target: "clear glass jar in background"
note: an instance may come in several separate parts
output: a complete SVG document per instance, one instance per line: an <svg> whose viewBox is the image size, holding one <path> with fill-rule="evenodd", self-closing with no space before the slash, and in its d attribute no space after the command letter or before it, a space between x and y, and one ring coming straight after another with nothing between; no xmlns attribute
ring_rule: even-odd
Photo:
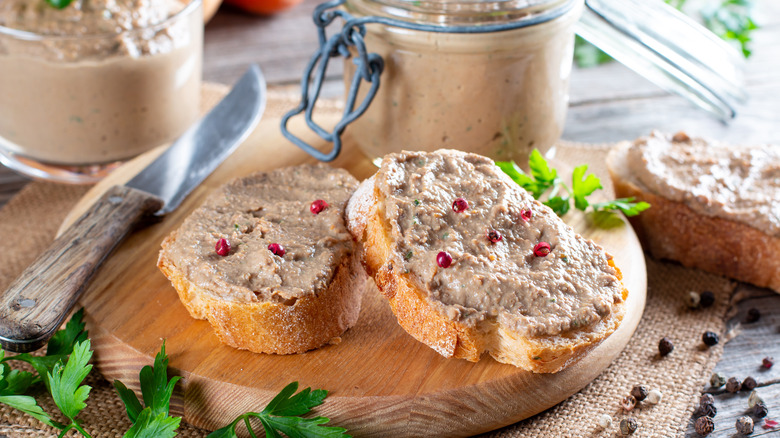
<svg viewBox="0 0 780 438"><path fill-rule="evenodd" d="M47 10L35 19L36 30L27 29L29 22L13 22L30 18L10 10L11 1L0 7L0 145L0 162L11 168L34 177L64 182L83 183L97 181L120 162L175 139L198 118L202 64L203 19L200 0L187 1L167 0L171 7L180 6L168 17L164 11L155 11L161 18L150 17L142 26L133 26L129 29L104 23L101 19L138 20L138 13L126 17L110 16L122 12L107 6L102 8L101 17L86 17L82 10ZM95 20L93 28L86 20ZM162 5L167 1L161 0L155 4ZM77 16L58 16L69 13Z"/></svg>
<svg viewBox="0 0 780 438"><path fill-rule="evenodd" d="M443 32L416 31L372 23L366 25L365 43L368 51L378 53L384 60L381 86L366 112L348 127L347 131L372 160L400 150L430 150L452 148L482 154L498 160L512 160L525 164L531 149L547 152L561 136L568 102L568 83L572 65L574 26L582 11L582 0L474 1L347 0L345 10L356 17L374 16L387 17L444 27ZM481 33L448 33L446 27L491 25L508 22L514 29ZM356 70L352 58L345 61L345 83L349 84ZM357 100L361 101L367 87L363 87Z"/></svg>

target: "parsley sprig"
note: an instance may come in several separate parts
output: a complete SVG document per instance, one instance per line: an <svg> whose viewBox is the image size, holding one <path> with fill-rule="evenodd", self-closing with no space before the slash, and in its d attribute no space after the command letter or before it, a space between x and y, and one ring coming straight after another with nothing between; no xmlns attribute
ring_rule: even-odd
<svg viewBox="0 0 780 438"><path fill-rule="evenodd" d="M144 366L139 375L143 400L146 407L143 407L135 393L118 380L113 381L114 387L125 405L127 414L133 425L123 437L127 438L151 437L171 438L176 435L175 430L180 426L181 418L169 416L170 401L175 385L182 377L175 376L169 380L167 376L168 357L165 352L165 344L164 340L160 351L156 356L153 366Z"/></svg>
<svg viewBox="0 0 780 438"><path fill-rule="evenodd" d="M236 427L241 421L245 424L251 437L257 437L250 423L250 418L257 418L263 426L267 438L281 438L280 432L290 437L301 438L336 438L349 437L344 428L328 426L321 426L329 421L326 417L304 418L299 416L309 413L312 408L322 404L328 392L324 390L307 388L295 394L298 388L298 382L292 382L283 389L260 413L248 412L238 416L235 420L228 425L209 434L207 438L237 438Z"/></svg>
<svg viewBox="0 0 780 438"><path fill-rule="evenodd" d="M25 353L6 357L4 350L0 349L0 402L19 410L60 431L58 437L63 437L68 431L75 430L84 437L91 438L77 417L85 408L91 387L82 383L93 368L89 363L93 354L83 319L83 308L72 316L65 328L55 333L48 344L45 356L35 356ZM308 418L301 417L324 402L328 391L307 388L296 394L298 383L294 382L285 387L261 413L249 412L241 415L228 425L212 433L209 437L236 437L236 426L243 421L252 437L257 437L250 424L250 418L257 418L263 426L267 438L281 438L280 433L292 438L336 438L349 437L343 428L322 425L330 420L324 417ZM118 380L114 382L114 386L126 408L127 414L133 424L123 438L173 438L180 424L181 418L170 415L170 401L175 385L182 378L176 375L169 380L167 375L168 361L164 341L159 352L156 356L153 365L143 367L139 374L143 405L135 393ZM60 423L43 410L31 393L39 386L45 386L60 411L69 422ZM28 362L37 371L37 375L28 371L12 369L9 365L10 360Z"/></svg>
<svg viewBox="0 0 780 438"><path fill-rule="evenodd" d="M535 199L540 200L558 215L563 216L570 210L572 199L577 210L586 211L590 206L593 212L609 212L620 211L629 216L635 216L651 206L645 202L635 202L634 198L622 198L609 201L591 204L586 198L596 191L603 188L600 179L593 174L586 174L588 165L584 164L576 167L573 172L571 187L567 186L559 176L557 170L550 167L548 163L537 149L534 149L529 158L530 177L512 161L506 162L499 161L495 163L515 182L533 195Z"/></svg>

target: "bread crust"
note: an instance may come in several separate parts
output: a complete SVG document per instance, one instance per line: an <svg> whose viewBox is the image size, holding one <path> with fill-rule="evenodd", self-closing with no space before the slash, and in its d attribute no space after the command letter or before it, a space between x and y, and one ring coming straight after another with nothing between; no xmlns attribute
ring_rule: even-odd
<svg viewBox="0 0 780 438"><path fill-rule="evenodd" d="M174 243L177 235L175 230L163 242L157 266L172 283L185 307L193 318L208 320L220 341L233 347L259 353L293 354L300 353L320 347L328 343L339 343L341 334L356 323L360 310L363 293L367 276L355 252L336 267L332 280L325 290L303 296L290 305L266 301L262 302L243 303L222 299L189 281L181 271L166 254L166 248Z"/></svg>
<svg viewBox="0 0 780 438"><path fill-rule="evenodd" d="M617 197L634 197L638 200L650 203L652 207L639 215L629 219L645 249L655 258L674 260L689 268L697 268L707 272L728 277L780 292L780 238L772 236L746 224L714 216L707 216L696 212L685 204L659 196L648 191L629 174L625 155L631 143L622 143L611 150L606 161Z"/></svg>
<svg viewBox="0 0 780 438"><path fill-rule="evenodd" d="M501 326L495 321L486 321L473 325L467 325L447 318L440 303L428 299L426 293L415 286L409 274L401 272L393 265L392 242L389 236L389 225L383 222L381 193L375 188L373 177L362 183L347 205L347 226L359 244L359 251L368 274L373 277L380 291L388 301L400 325L413 337L429 346L445 357L460 358L476 362L486 350L497 361L513 365L537 373L555 373L578 360L616 330L625 313L625 304L628 294L627 288L623 287L623 302L606 318L593 325L555 336L526 337ZM622 279L621 273L610 259L609 264L616 269L618 279Z"/></svg>

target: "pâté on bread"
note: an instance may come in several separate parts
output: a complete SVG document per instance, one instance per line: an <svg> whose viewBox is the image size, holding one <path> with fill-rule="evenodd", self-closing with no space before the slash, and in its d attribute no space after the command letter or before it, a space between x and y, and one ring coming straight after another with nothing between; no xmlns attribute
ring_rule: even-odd
<svg viewBox="0 0 780 438"><path fill-rule="evenodd" d="M607 162L617 197L634 197L652 204L652 208L630 219L644 248L657 258L675 260L686 266L729 277L780 292L780 146L764 145L740 146L724 144L700 138L693 138L683 133L668 135L656 131L633 142L624 142L613 148L608 155Z"/></svg>
<svg viewBox="0 0 780 438"><path fill-rule="evenodd" d="M344 208L359 183L346 171L319 164L292 167L254 174L228 183L217 190L174 231L163 241L157 265L171 281L184 305L194 319L208 319L220 341L231 346L256 352L286 354L303 352L340 340L339 336L357 321L367 278L344 220Z"/></svg>
<svg viewBox="0 0 780 438"><path fill-rule="evenodd" d="M451 150L431 152L404 152L386 156L378 172L362 183L347 205L348 228L358 242L364 265L388 301L401 326L414 337L444 356L477 361L485 351L498 361L539 373L558 372L590 351L617 329L624 315L628 292L610 255L594 243L579 236L549 209L512 181L487 157Z"/></svg>

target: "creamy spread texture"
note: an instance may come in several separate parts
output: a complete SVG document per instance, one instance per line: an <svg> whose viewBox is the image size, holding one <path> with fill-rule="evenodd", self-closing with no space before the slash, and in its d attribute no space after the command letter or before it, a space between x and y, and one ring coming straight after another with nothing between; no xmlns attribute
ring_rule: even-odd
<svg viewBox="0 0 780 438"><path fill-rule="evenodd" d="M682 133L669 137L654 131L650 136L637 139L628 151L628 164L633 175L650 192L678 202L682 202L698 213L741 222L774 236L780 236L780 147L767 145L761 146L729 146L712 142L699 138L690 138Z"/></svg>
<svg viewBox="0 0 780 438"><path fill-rule="evenodd" d="M185 0L76 0L64 9L56 9L42 0L1 0L0 8L0 37L0 146L16 154L42 162L60 165L90 165L128 159L177 137L197 118L199 108L202 47L202 17L198 4ZM31 36L20 37L7 29L35 33Z"/></svg>
<svg viewBox="0 0 780 438"><path fill-rule="evenodd" d="M268 173L259 173L232 181L212 194L205 203L188 217L177 231L175 241L163 250L189 281L224 299L242 303L271 301L292 305L298 297L324 290L328 287L336 269L353 251L354 244L344 222L344 207L358 183L347 171L320 164L279 169ZM231 250L227 256L217 255L214 245L221 237L230 242ZM310 211L310 204L320 198L330 205L316 215ZM281 257L273 254L267 247L273 243L281 244L286 253Z"/></svg>
<svg viewBox="0 0 780 438"><path fill-rule="evenodd" d="M568 104L568 89L574 42L574 25L581 12L579 4L569 12L554 20L516 29L494 32L465 34L415 31L368 23L365 41L370 52L378 53L384 61L380 87L366 112L346 129L371 160L415 145L415 149L432 151L441 148L452 148L480 154L496 159L527 163L530 152L535 148L546 151L560 138ZM350 0L345 6L349 12L359 16L382 15L381 2ZM347 90L357 70L353 57L345 60L345 84ZM370 87L363 85L357 102L362 100ZM440 2L429 2L424 7L435 8ZM478 8L481 2L471 2L466 5ZM486 2L484 8L496 5Z"/></svg>
<svg viewBox="0 0 780 438"><path fill-rule="evenodd" d="M517 332L532 336L554 335L595 323L610 314L614 305L622 300L622 285L608 261L611 257L596 244L579 236L550 210L513 182L489 159L477 155L445 150L431 153L404 152L386 157L376 177L377 189L384 200L384 219L388 223L397 258L392 262L422 290L430 292L429 299L441 304L441 311L451 320L472 323L493 319ZM443 269L436 264L439 251L446 251L453 257L451 266ZM534 246L542 241L550 244L551 252L545 257L534 256ZM458 198L466 199L469 208L459 214L452 210L453 201ZM498 231L503 238L493 244L486 236L490 230ZM530 221L523 220L523 210L532 211Z"/></svg>

